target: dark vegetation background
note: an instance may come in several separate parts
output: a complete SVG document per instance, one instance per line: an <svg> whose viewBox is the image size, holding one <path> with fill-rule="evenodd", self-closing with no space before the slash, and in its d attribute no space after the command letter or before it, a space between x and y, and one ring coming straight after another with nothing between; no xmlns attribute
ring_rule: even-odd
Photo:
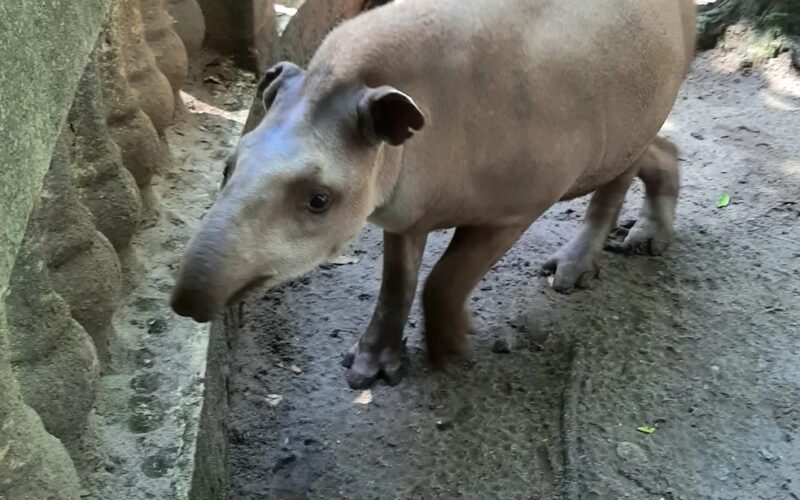
<svg viewBox="0 0 800 500"><path fill-rule="evenodd" d="M800 70L800 0L719 0L699 6L699 33L698 44L700 49L705 50L713 48L720 40L729 26L740 21L750 24L759 34L754 53L755 57L762 60L774 57L783 52L791 52L793 66Z"/></svg>

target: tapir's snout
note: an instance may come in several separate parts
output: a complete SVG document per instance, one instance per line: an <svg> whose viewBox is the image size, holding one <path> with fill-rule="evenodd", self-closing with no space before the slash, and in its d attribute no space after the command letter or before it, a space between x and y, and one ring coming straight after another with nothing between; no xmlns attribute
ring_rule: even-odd
<svg viewBox="0 0 800 500"><path fill-rule="evenodd" d="M221 250L227 247L225 242L207 238L201 233L191 244L183 259L171 294L170 306L177 315L191 318L200 323L209 322L229 304L240 299L247 291L270 280L273 274L267 274L256 269L251 263L239 258L231 258L232 253Z"/></svg>
<svg viewBox="0 0 800 500"><path fill-rule="evenodd" d="M191 318L199 323L205 323L211 321L221 308L214 299L202 290L195 288L183 286L181 283L177 283L172 292L170 301L170 305L174 312L181 316Z"/></svg>
<svg viewBox="0 0 800 500"><path fill-rule="evenodd" d="M191 318L200 323L205 323L210 321L227 305L240 299L247 292L269 280L269 277L258 277L246 282L242 287L234 288L232 292L210 293L213 289L198 282L183 277L175 284L170 301L171 307L175 313L181 316Z"/></svg>
<svg viewBox="0 0 800 500"><path fill-rule="evenodd" d="M170 305L175 313L184 317L189 317L200 323L209 322L223 308L226 298L220 293L220 286L215 283L207 265L200 263L193 262L191 257L183 262L171 294Z"/></svg>
<svg viewBox="0 0 800 500"><path fill-rule="evenodd" d="M230 298L241 286L239 277L235 271L244 267L231 261L226 250L227 244L215 231L201 232L192 241L183 257L170 298L170 306L177 315L191 318L200 323L208 322L221 312Z"/></svg>

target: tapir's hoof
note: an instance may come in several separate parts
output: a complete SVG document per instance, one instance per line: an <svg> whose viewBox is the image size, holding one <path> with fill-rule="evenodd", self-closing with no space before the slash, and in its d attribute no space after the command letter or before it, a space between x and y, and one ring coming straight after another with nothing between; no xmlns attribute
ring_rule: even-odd
<svg viewBox="0 0 800 500"><path fill-rule="evenodd" d="M567 294L571 293L575 289L587 289L591 287L591 281L599 276L599 270L594 260L592 255L576 258L569 255L569 252L558 252L544 263L542 267L542 274L546 276L554 276L552 287L556 292Z"/></svg>
<svg viewBox="0 0 800 500"><path fill-rule="evenodd" d="M428 337L426 337L427 342L428 358L429 365L433 370L440 371L446 370L449 365L464 362L469 362L471 359L469 345L465 335L460 335L452 339L437 339L437 341L433 341Z"/></svg>
<svg viewBox="0 0 800 500"><path fill-rule="evenodd" d="M347 368L346 379L349 386L353 389L365 389L369 387L379 378L383 379L387 384L392 386L398 384L403 378L405 365L404 358L405 347L403 343L400 349L382 348L370 350L361 348L358 341L354 346L345 353L342 360L342 365Z"/></svg>
<svg viewBox="0 0 800 500"><path fill-rule="evenodd" d="M636 224L630 229L622 242L616 241L612 241L607 244L606 249L614 252L626 254L650 255L654 256L663 254L670 245L673 238L673 230L651 219L643 218L636 222Z"/></svg>

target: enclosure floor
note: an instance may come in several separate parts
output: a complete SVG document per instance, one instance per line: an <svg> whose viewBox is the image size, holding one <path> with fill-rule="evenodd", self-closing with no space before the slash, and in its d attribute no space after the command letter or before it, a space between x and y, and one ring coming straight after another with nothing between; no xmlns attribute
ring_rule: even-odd
<svg viewBox="0 0 800 500"><path fill-rule="evenodd" d="M628 257L604 252L600 260L601 276L592 289L566 296L555 293L536 269L578 229L587 200L557 205L536 223L479 286L471 300L475 332L470 336L472 359L443 373L429 371L425 363L418 303L407 326L409 365L405 379L396 388L378 384L368 395L347 388L339 358L367 325L380 286L381 231L368 227L352 251L360 262L315 272L279 289L254 293L244 307L244 325L236 334L229 421L229 491L232 499L488 499L800 499L800 83L782 58L750 76L737 71L738 55L717 51L700 55L663 133L681 147L682 188L673 247L662 257ZM423 277L448 242L449 231L432 236L426 254ZM636 219L642 192L638 185L631 191L620 221ZM730 192L731 205L718 210L717 199ZM636 431L640 426L653 426L652 435Z"/></svg>

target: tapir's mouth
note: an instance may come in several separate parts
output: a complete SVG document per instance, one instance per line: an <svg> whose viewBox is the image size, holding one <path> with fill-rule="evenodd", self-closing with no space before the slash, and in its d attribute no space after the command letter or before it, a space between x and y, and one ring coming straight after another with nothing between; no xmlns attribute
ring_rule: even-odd
<svg viewBox="0 0 800 500"><path fill-rule="evenodd" d="M248 292L265 284L273 277L271 276L261 276L256 278L255 278L250 281L234 293L227 301L227 305L231 305L241 301L247 294Z"/></svg>

